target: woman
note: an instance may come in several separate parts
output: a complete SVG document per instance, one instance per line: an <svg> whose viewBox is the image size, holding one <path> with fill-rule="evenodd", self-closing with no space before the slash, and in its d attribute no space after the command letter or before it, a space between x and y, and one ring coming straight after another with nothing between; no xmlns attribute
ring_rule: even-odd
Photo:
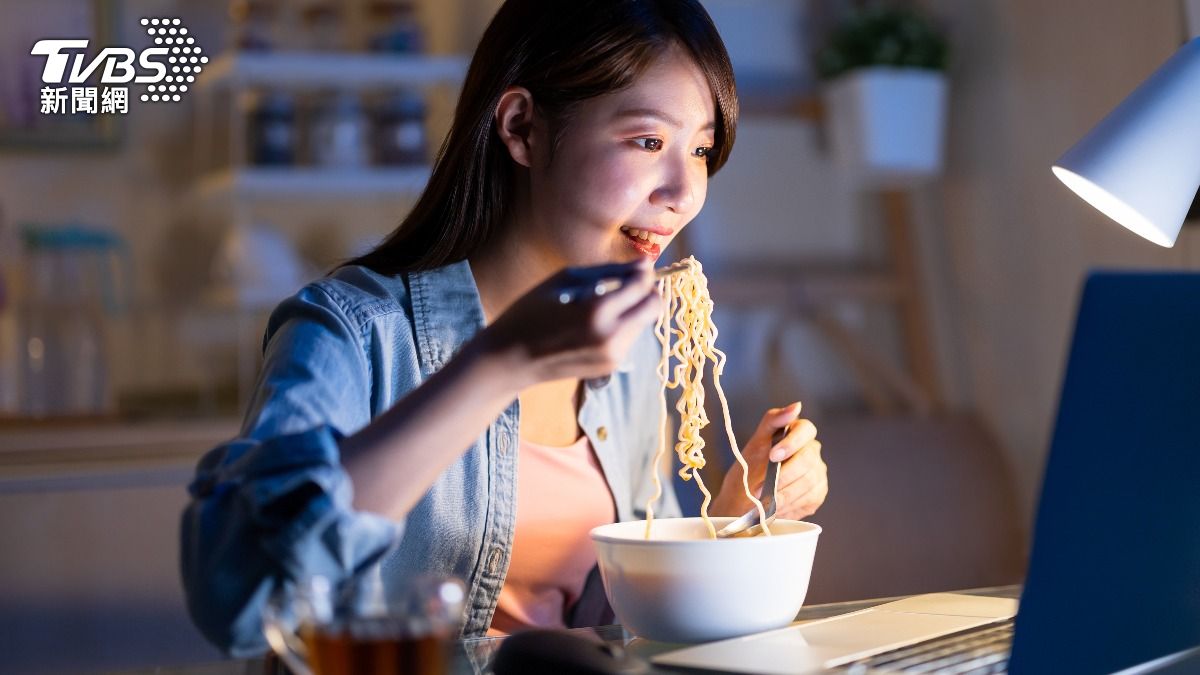
<svg viewBox="0 0 1200 675"><path fill-rule="evenodd" d="M261 606L272 589L315 573L342 580L378 564L385 581L427 571L454 574L468 583L465 635L535 626L587 625L609 620L587 531L601 522L643 518L659 431L658 347L649 328L661 308L651 274L653 260L703 206L708 177L727 160L738 114L730 62L714 26L696 0L508 0L493 19L473 58L452 126L424 194L398 229L377 249L303 289L276 309L268 325L263 371L241 435L201 460L183 523L182 573L193 619L213 643L234 654L262 651ZM754 486L769 456L785 459L780 478L780 517L809 516L825 499L827 480L814 425L803 420L774 448L771 433L797 419L799 403L767 412L745 449ZM709 511L737 515L750 508L737 467L727 477ZM610 277L625 282L617 291L560 302L563 290L591 289ZM668 484L658 515L680 514Z"/></svg>

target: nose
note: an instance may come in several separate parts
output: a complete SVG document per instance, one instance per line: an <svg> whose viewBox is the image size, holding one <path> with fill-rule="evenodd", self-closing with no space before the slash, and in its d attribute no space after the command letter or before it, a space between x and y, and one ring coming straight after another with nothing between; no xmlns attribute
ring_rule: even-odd
<svg viewBox="0 0 1200 675"><path fill-rule="evenodd" d="M707 172L703 166L689 166L689 161L697 165L695 159L694 158L674 159L666 162L660 183L651 194L651 203L681 214L689 214L701 204L705 196L707 176Z"/></svg>

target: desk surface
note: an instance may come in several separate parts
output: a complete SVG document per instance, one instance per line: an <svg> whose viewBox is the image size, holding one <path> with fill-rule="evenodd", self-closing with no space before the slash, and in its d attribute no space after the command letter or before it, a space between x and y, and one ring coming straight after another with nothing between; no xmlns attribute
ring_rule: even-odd
<svg viewBox="0 0 1200 675"><path fill-rule="evenodd" d="M173 668L163 667L148 670L126 671L121 675L264 675L264 659L255 658L223 661L209 664ZM489 673L487 665L492 655L503 641L503 637L482 637L462 640L458 644L457 673L468 675ZM639 656L646 657L681 647L681 645L653 642L630 636L619 624L592 628L574 629L574 633L595 635L606 641L621 644ZM899 599L904 596L815 605L803 608L797 616L797 621L809 621L859 610ZM1016 585L952 591L958 593L998 597L1019 598L1021 587ZM652 672L672 672L654 670Z"/></svg>

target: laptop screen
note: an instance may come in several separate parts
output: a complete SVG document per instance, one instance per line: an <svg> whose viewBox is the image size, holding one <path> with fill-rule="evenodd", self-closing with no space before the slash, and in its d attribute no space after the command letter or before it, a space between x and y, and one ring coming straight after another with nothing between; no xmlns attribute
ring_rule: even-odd
<svg viewBox="0 0 1200 675"><path fill-rule="evenodd" d="M1029 569L1017 618L1010 673L1109 673L1200 644L1200 274L1102 272L1089 276L1081 299L1039 503Z"/></svg>

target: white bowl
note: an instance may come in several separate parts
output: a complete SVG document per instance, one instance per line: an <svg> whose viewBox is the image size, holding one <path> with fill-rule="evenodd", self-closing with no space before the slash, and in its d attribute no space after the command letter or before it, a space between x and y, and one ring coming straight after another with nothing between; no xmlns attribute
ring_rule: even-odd
<svg viewBox="0 0 1200 675"><path fill-rule="evenodd" d="M803 521L777 520L770 525L773 535L719 540L710 539L701 517L670 519L654 519L651 540L644 539L645 521L629 521L598 526L591 531L608 600L621 624L637 636L657 641L694 643L728 638L781 627L793 622L806 597L820 526ZM713 517L712 522L719 529L734 519Z"/></svg>

